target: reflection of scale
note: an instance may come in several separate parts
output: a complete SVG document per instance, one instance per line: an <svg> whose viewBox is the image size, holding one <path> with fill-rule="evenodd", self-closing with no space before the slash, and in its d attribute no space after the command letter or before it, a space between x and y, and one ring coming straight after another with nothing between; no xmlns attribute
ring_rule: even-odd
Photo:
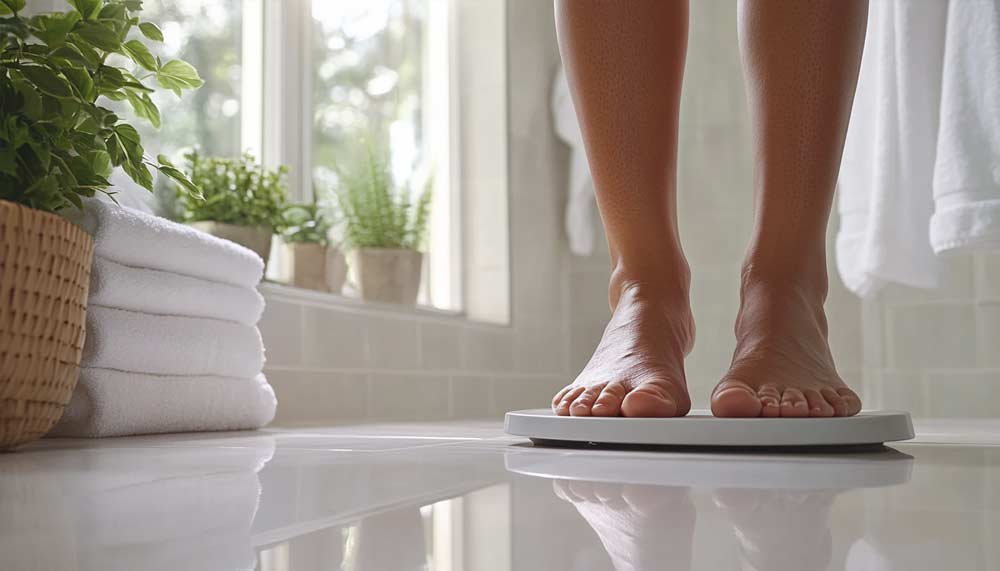
<svg viewBox="0 0 1000 571"><path fill-rule="evenodd" d="M863 411L856 416L833 418L718 418L703 410L696 410L682 418L581 417L557 416L547 409L533 409L506 413L505 431L512 435L528 437L535 443L560 445L579 444L666 446L765 448L801 447L863 446L910 439L915 437L909 413L896 411Z"/></svg>
<svg viewBox="0 0 1000 571"><path fill-rule="evenodd" d="M653 454L636 455L605 451L568 451L564 454L542 453L526 450L508 452L505 456L505 465L508 471L524 475L553 479L628 484L703 488L736 488L802 490L866 488L897 485L909 481L913 462L912 456L887 448L875 451L816 455L749 454L745 455L691 453Z"/></svg>

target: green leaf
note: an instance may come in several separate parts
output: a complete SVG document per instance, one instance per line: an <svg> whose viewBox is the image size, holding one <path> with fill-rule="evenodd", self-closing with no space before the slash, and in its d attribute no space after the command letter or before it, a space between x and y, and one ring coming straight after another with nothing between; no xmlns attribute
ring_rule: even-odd
<svg viewBox="0 0 1000 571"><path fill-rule="evenodd" d="M115 31L105 25L98 23L84 22L78 26L74 33L86 42L98 49L108 52L117 52L121 47L121 43Z"/></svg>
<svg viewBox="0 0 1000 571"><path fill-rule="evenodd" d="M12 73L11 84L14 88L21 96L23 101L21 107L21 112L28 117L34 119L39 120L43 118L43 107L41 97L36 89L30 84L19 74L15 77Z"/></svg>
<svg viewBox="0 0 1000 571"><path fill-rule="evenodd" d="M31 21L34 27L33 30L34 35L40 39L47 45L54 48L63 45L69 33L80 19L79 13L75 12L68 12L64 13L56 13L42 14L34 17Z"/></svg>
<svg viewBox="0 0 1000 571"><path fill-rule="evenodd" d="M159 129L161 125L160 112L147 93L136 93L130 90L125 90L125 95L137 116L148 120L155 128Z"/></svg>
<svg viewBox="0 0 1000 571"><path fill-rule="evenodd" d="M88 100L94 95L94 83L89 73L83 69L69 67L62 70L63 73L77 89L83 98Z"/></svg>
<svg viewBox="0 0 1000 571"><path fill-rule="evenodd" d="M179 97L182 90L189 89L196 89L202 86L204 83L193 66L181 60L171 60L162 66L156 74L157 80L162 87L173 90Z"/></svg>
<svg viewBox="0 0 1000 571"><path fill-rule="evenodd" d="M46 67L38 66L24 66L19 69L23 75L43 93L59 98L71 97L73 94L68 82L50 69Z"/></svg>
<svg viewBox="0 0 1000 571"><path fill-rule="evenodd" d="M144 22L139 24L139 28L144 36L152 40L160 42L164 41L164 37L162 32L158 26L149 22Z"/></svg>
<svg viewBox="0 0 1000 571"><path fill-rule="evenodd" d="M141 41L133 39L122 45L123 49L130 58L137 64L150 71L157 71L157 63L154 57L147 47Z"/></svg>
<svg viewBox="0 0 1000 571"><path fill-rule="evenodd" d="M51 57L63 60L67 66L79 65L80 66L86 66L90 64L90 60L80 51L79 47L71 43L65 43L60 47L51 52Z"/></svg>
<svg viewBox="0 0 1000 571"><path fill-rule="evenodd" d="M183 187L192 197L198 200L205 200L202 192L183 172L171 165L163 162L163 157L161 154L158 158L161 164L157 167L160 172L173 180Z"/></svg>
<svg viewBox="0 0 1000 571"><path fill-rule="evenodd" d="M107 177L111 175L112 169L111 157L106 151L98 149L89 153L88 159L91 165L93 172L103 177Z"/></svg>
<svg viewBox="0 0 1000 571"><path fill-rule="evenodd" d="M67 0L80 14L85 20L89 20L96 16L104 3L103 0Z"/></svg>
<svg viewBox="0 0 1000 571"><path fill-rule="evenodd" d="M12 12L16 13L23 9L26 4L26 0L0 0L4 6Z"/></svg>

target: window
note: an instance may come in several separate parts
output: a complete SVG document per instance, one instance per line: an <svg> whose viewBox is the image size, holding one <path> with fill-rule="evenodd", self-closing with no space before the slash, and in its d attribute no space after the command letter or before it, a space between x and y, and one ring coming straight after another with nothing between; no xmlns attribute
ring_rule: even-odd
<svg viewBox="0 0 1000 571"><path fill-rule="evenodd" d="M164 121L159 131L137 122L148 154L172 155L196 146L214 155L233 156L248 150L269 166L287 165L293 201L311 200L314 186L326 189L335 182L336 165L347 165L365 152L365 137L385 146L396 181L432 179L433 202L420 303L487 321L505 323L509 315L506 223L506 116L505 5L504 1L434 0L159 0L145 2L145 16L161 26L167 40L154 48L161 58L182 58L193 64L206 82L203 88L180 99L168 91L154 95ZM276 247L268 277L281 282L283 265ZM160 181L160 198L173 196ZM122 187L131 181L116 180Z"/></svg>

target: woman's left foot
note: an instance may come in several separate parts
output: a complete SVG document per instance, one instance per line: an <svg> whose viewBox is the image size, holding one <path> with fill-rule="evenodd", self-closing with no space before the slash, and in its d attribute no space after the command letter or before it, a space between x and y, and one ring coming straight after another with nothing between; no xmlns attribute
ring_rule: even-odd
<svg viewBox="0 0 1000 571"><path fill-rule="evenodd" d="M741 293L741 305L736 324L737 345L730 369L713 391L711 408L714 415L720 417L814 417L853 416L861 410L861 398L838 376L827 338L827 322L823 307L825 287L808 287L777 280L745 278Z"/></svg>

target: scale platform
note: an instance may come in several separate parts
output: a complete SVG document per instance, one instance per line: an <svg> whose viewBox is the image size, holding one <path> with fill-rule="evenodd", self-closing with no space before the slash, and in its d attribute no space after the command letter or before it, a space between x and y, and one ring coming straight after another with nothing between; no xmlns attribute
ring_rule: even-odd
<svg viewBox="0 0 1000 571"><path fill-rule="evenodd" d="M535 444L563 446L586 445L739 448L787 448L874 446L889 442L908 440L915 436L909 413L900 411L863 411L856 416L831 418L715 418L708 410L692 410L686 417L670 418L582 417L556 416L549 408L508 412L505 417L505 430L508 434L530 438Z"/></svg>

